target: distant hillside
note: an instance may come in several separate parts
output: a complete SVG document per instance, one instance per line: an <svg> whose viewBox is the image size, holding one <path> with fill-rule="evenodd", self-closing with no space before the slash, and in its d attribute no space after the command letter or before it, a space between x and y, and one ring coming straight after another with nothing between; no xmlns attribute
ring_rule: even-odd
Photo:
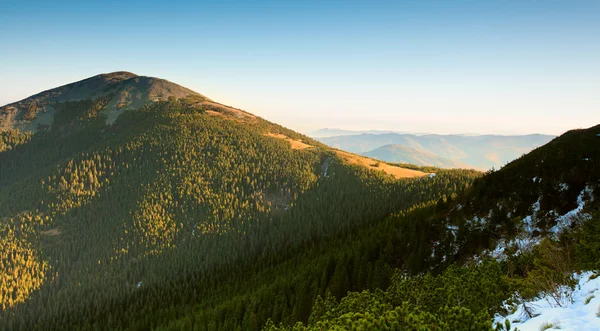
<svg viewBox="0 0 600 331"><path fill-rule="evenodd" d="M414 164L424 166L431 166L443 168L474 168L471 166L460 162L437 156L437 155L427 152L397 144L392 145L386 145L362 154L363 155L376 159L388 162Z"/></svg>
<svg viewBox="0 0 600 331"><path fill-rule="evenodd" d="M550 141L555 136L537 134L517 136L485 135L477 136L453 135L422 135L389 133L391 134L366 134L320 138L318 140L332 147L355 153L365 153L386 145L398 144L445 158L467 164L482 169L498 168L528 152Z"/></svg>
<svg viewBox="0 0 600 331"><path fill-rule="evenodd" d="M119 115L128 109L136 109L151 102L165 101L172 97L176 99L190 97L197 101L211 101L200 94L181 86L163 79L136 75L128 72L115 72L107 74L102 74L40 93L15 103L0 107L0 130L16 129L32 132L49 129L55 122L55 116L56 112L68 113L69 109L82 106L88 108L83 114L74 114L74 116L91 117L98 113L105 114L107 123L113 123Z"/></svg>

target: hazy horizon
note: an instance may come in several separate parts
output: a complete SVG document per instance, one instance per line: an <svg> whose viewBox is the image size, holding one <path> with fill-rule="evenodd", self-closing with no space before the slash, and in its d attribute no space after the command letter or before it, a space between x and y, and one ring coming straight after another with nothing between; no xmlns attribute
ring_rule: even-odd
<svg viewBox="0 0 600 331"><path fill-rule="evenodd" d="M210 4L106 1L98 3L64 1L57 3L7 1L0 12L0 76L0 105L11 103L42 91L102 73L122 70L166 79L194 90L220 102L240 108L303 133L329 127L351 130L381 130L449 134L471 133L484 134L560 134L570 129L588 127L599 123L600 57L600 1L556 1L540 3L517 1L493 2L463 1L457 3L437 2L359 2L311 1L301 2L259 1Z"/></svg>
<svg viewBox="0 0 600 331"><path fill-rule="evenodd" d="M323 130L336 130L350 132L353 134L355 133L366 134L401 134L424 135L432 134L449 135L463 135L467 136L474 135L472 136L487 135L532 135L536 134L545 135L550 135L557 136L557 134L552 134L533 132L529 133L525 132L499 133L481 132L456 132L436 133L428 132L406 131L399 130L369 129L361 130L363 129L353 129L337 128L331 127L329 128L320 128L315 130L309 131L306 134L310 136Z"/></svg>

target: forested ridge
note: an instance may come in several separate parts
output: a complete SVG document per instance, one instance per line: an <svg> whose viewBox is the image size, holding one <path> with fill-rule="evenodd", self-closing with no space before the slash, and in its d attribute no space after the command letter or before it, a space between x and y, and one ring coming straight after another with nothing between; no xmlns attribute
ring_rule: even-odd
<svg viewBox="0 0 600 331"><path fill-rule="evenodd" d="M376 236L389 215L423 207L451 196L468 186L480 173L468 170L439 170L436 176L398 180L382 173L342 163L327 147L307 137L255 117L233 116L224 106L199 104L188 98L157 102L123 113L109 126L101 112L107 98L53 103L56 110L52 127L31 134L16 130L3 131L0 158L0 207L2 248L0 328L13 330L54 329L142 329L187 327L229 329L259 329L268 319L289 324L308 319L313 299L331 288L340 297L348 291L387 286L394 264L367 235ZM314 147L295 151L286 140L267 137L266 133L281 134ZM339 248L354 243L358 246L354 252ZM202 324L193 321L200 310Z"/></svg>
<svg viewBox="0 0 600 331"><path fill-rule="evenodd" d="M598 194L600 183L600 125L587 129L573 130L496 171L490 171L457 196L405 215L389 217L387 231L398 231L396 236L386 236L381 232L382 244L390 242L396 251L390 256L407 257L398 264L393 276L385 286L365 291L356 291L342 297L329 291L314 300L309 320L292 326L268 321L265 330L379 329L384 330L517 330L514 325L536 316L536 306L528 304L535 298L546 297L553 307L566 307L574 300L570 295L577 283L575 275L584 271L592 271L591 279L600 276L600 216ZM524 312L517 320L501 319L520 309ZM403 239L401 233L412 234ZM492 323L493 316L501 322ZM588 296L585 305L594 297ZM548 329L558 324L548 324Z"/></svg>

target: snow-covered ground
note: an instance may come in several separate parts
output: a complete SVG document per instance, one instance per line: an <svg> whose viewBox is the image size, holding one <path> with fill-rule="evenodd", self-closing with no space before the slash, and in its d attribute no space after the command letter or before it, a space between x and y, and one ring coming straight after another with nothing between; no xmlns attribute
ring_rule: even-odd
<svg viewBox="0 0 600 331"><path fill-rule="evenodd" d="M529 251L539 244L543 238L542 236L533 236L534 232L541 230L535 224L540 208L541 197L531 206L532 214L525 217L522 221L522 231L514 238L508 241L502 237L496 244L495 250L485 250L481 253L481 257L476 256L474 261L480 261L482 256L489 256L500 261L504 260L508 257L505 252L508 247L517 247L516 255ZM587 185L580 193L577 199L577 207L561 216L556 215L556 224L548 230L555 238L567 228L572 225L574 221L583 220L591 216L587 213L583 213L583 209L588 201L594 201L593 189ZM566 187L566 184L562 184L561 187Z"/></svg>
<svg viewBox="0 0 600 331"><path fill-rule="evenodd" d="M557 235L563 231L573 223L577 216L585 218L590 216L586 214L582 214L582 211L585 206L586 202L583 198L587 195L589 197L589 201L594 201L593 191L588 185L581 192L577 198L577 202L578 206L574 209L561 216L557 218L557 224L549 230L556 235Z"/></svg>
<svg viewBox="0 0 600 331"><path fill-rule="evenodd" d="M545 330L575 330L579 331L590 330L600 330L600 317L597 316L600 308L600 277L591 280L592 272L586 272L580 275L573 275L579 280L578 284L570 296L571 300L566 300L562 307L557 305L551 297L543 297L525 304L533 309L535 314L540 314L528 320L522 305L513 313L505 317L496 315L494 323L498 322L503 324L507 318L511 323L512 329L516 328L521 331L539 331L550 324L553 326Z"/></svg>

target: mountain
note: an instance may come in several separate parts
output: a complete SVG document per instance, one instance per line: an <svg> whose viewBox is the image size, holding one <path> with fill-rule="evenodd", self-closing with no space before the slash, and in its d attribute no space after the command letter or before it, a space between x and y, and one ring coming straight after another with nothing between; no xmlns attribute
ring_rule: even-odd
<svg viewBox="0 0 600 331"><path fill-rule="evenodd" d="M376 159L388 162L401 163L406 163L424 166L431 166L443 168L472 168L469 165L434 155L434 154L397 144L392 145L386 145L362 154L363 155Z"/></svg>
<svg viewBox="0 0 600 331"><path fill-rule="evenodd" d="M0 330L183 329L259 330L268 320L289 325L309 318L311 302L330 287L341 296L343 291L385 286L389 275L374 249L353 264L362 274L359 282L345 282L347 266L336 248L339 241L358 237L364 228L383 223L389 215L403 213L456 194L482 174L472 170L450 170L392 165L329 148L319 142L248 113L213 101L199 94L163 80L120 72L96 76L44 92L2 108L0 139Z"/></svg>
<svg viewBox="0 0 600 331"><path fill-rule="evenodd" d="M517 136L484 135L476 136L454 135L420 135L391 133L389 134L366 134L320 138L318 140L327 145L354 153L365 153L386 145L398 144L455 161L461 162L477 168L485 169L498 168L528 152L550 141L555 136L537 134Z"/></svg>
<svg viewBox="0 0 600 331"><path fill-rule="evenodd" d="M395 165L342 151L238 109L186 94L126 108L110 122L112 112L101 96L80 100L52 99L54 111L52 124L34 131L20 130L32 118L12 122L0 134L0 330L90 330L94 329L165 330L387 329L456 330L507 330L550 317L535 317L537 299L546 298L559 309L600 303L597 298L574 296L576 284L586 284L600 267L600 202L597 198L600 184L600 126L568 132L497 170L483 173L474 170ZM148 89L139 87L142 94L150 94ZM589 305L591 316L598 309Z"/></svg>

